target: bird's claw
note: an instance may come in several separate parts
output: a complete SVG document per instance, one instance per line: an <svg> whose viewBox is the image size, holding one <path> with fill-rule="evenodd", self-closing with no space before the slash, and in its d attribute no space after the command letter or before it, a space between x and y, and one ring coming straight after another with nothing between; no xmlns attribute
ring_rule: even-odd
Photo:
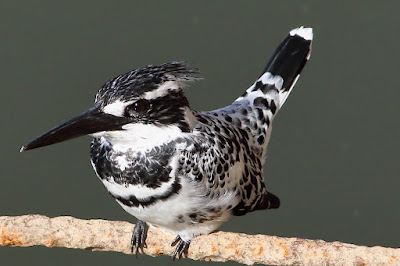
<svg viewBox="0 0 400 266"><path fill-rule="evenodd" d="M185 241L180 238L179 234L171 244L171 246L175 246L177 243L177 246L174 252L172 257L173 261L175 260L178 255L179 260L180 259L181 259L183 254L187 254L189 246L190 246L190 241Z"/></svg>
<svg viewBox="0 0 400 266"><path fill-rule="evenodd" d="M149 226L148 227L147 223L140 220L138 220L134 228L131 240L131 252L132 254L135 248L135 252L136 256L138 259L139 249L143 252L143 248L147 248L146 239Z"/></svg>

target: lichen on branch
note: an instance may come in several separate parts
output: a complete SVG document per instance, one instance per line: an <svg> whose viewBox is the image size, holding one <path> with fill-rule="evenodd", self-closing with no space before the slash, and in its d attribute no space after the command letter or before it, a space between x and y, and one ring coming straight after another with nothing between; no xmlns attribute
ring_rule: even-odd
<svg viewBox="0 0 400 266"><path fill-rule="evenodd" d="M400 248L369 247L337 242L327 242L320 240L312 240L296 238L286 238L262 235L250 235L220 231L208 235L196 237L192 242L187 257L194 260L219 261L234 261L245 264L304 265L380 265L385 264L400 265ZM84 220L66 216L51 218L40 215L25 215L21 216L0 216L0 246L14 246L27 247L37 245L83 249L98 251L112 251L130 254L130 239L134 225L127 222L99 220ZM150 228L144 253L151 256L172 255L174 248L169 244L175 239L173 235L167 234L156 228Z"/></svg>

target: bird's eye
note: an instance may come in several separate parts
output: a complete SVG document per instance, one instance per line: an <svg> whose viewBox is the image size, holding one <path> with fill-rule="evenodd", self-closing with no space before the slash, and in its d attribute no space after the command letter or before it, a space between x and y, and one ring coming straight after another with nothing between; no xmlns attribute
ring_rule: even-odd
<svg viewBox="0 0 400 266"><path fill-rule="evenodd" d="M137 101L126 107L126 111L127 115L138 114L142 114L146 112L150 107L150 104L148 100L141 99Z"/></svg>

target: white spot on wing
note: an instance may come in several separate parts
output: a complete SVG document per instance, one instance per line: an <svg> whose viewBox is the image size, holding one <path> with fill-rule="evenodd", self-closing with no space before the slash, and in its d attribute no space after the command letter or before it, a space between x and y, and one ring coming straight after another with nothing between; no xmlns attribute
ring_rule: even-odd
<svg viewBox="0 0 400 266"><path fill-rule="evenodd" d="M123 155L116 157L116 161L120 169L123 171L130 166L130 164L126 157L125 153L124 155Z"/></svg>

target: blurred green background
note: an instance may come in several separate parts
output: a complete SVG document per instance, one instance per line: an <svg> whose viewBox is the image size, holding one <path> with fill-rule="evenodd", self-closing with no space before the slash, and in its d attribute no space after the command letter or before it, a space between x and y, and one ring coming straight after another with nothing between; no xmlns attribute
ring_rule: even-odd
<svg viewBox="0 0 400 266"><path fill-rule="evenodd" d="M110 78L138 67L175 60L184 60L201 69L205 79L186 90L193 109L208 110L229 104L256 79L275 48L291 29L303 25L314 27L315 39L311 59L288 100L275 121L265 170L267 187L281 198L281 208L276 211L255 212L243 217L235 217L219 229L229 231L348 242L363 245L400 246L399 172L400 100L399 63L400 1L229 1L0 1L1 126L1 154L0 215L44 214L50 216L69 215L80 218L136 221L116 204L96 178L89 161L89 137L84 137L49 147L20 154L18 149L29 140L91 106L97 89ZM108 252L94 252L66 249L50 249L43 247L21 248L0 247L0 256L4 265L148 265L172 264L170 257L153 258L141 255L138 261L132 256ZM174 264L207 265L218 264L183 260Z"/></svg>

